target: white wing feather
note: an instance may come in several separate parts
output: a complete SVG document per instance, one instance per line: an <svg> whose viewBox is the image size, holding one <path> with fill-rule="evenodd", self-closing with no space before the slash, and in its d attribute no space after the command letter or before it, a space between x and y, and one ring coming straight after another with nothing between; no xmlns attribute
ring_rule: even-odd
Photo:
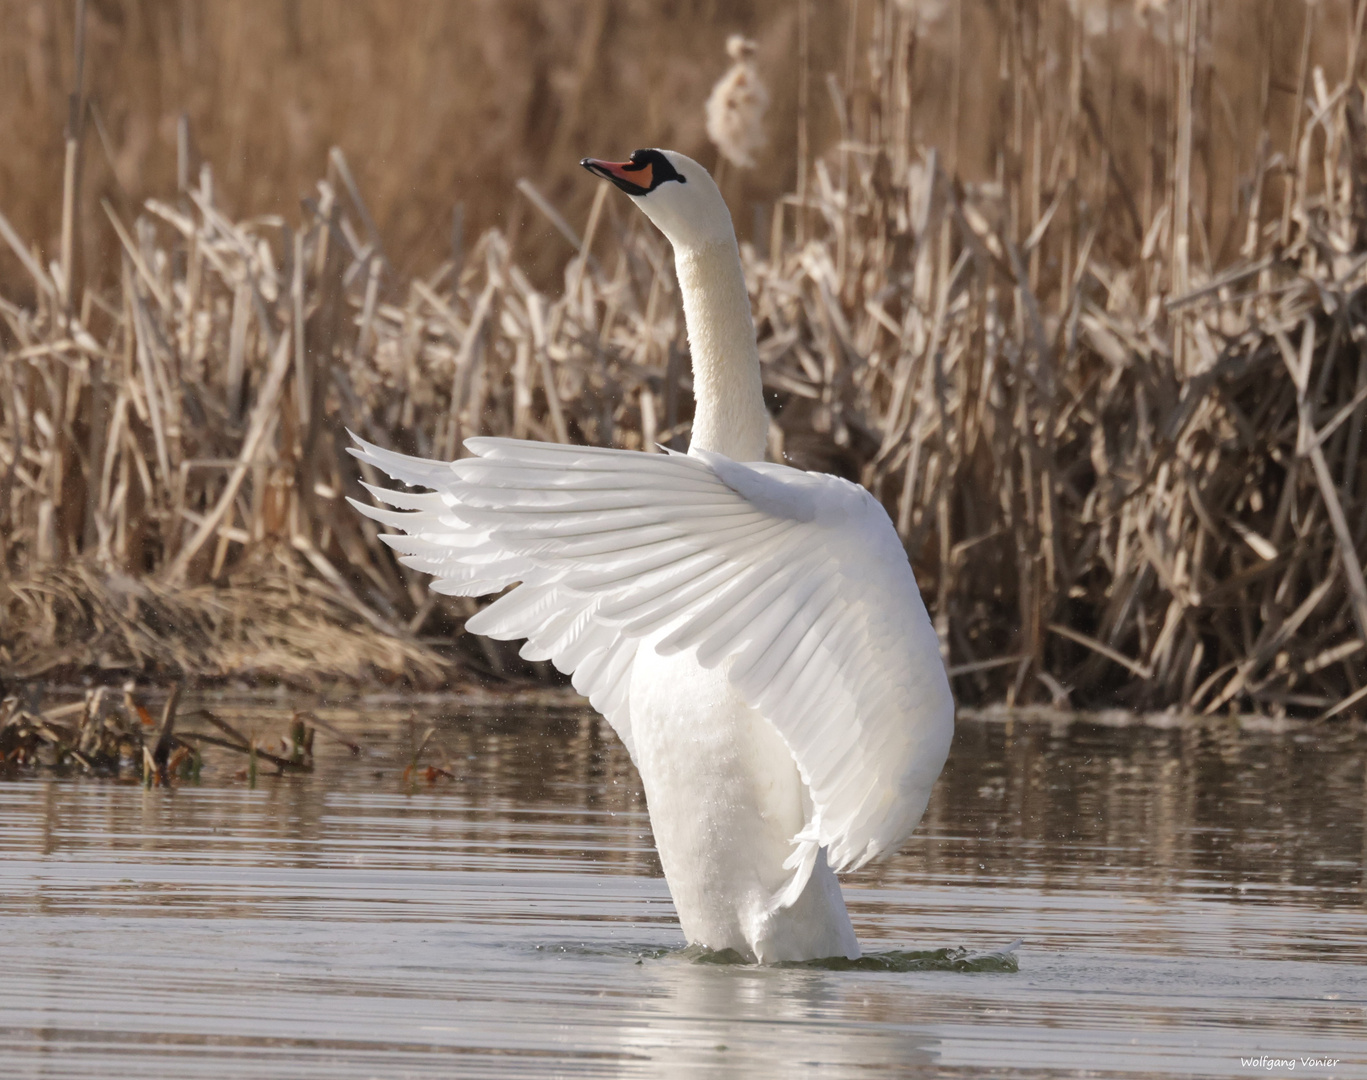
<svg viewBox="0 0 1367 1080"><path fill-rule="evenodd" d="M483 595L522 583L466 622L468 630L501 639L525 638L523 657L551 660L608 720L633 753L627 691L638 644L644 636L667 630L657 647L665 653L694 649L704 667L729 662L728 677L742 698L773 724L788 745L811 795L815 815L799 840L824 846L833 870L850 869L896 849L919 821L948 752L954 707L936 638L904 552L883 508L863 489L839 478L768 464L741 464L708 452L663 455L479 437L465 444L476 456L449 463L410 458L364 442L353 453L405 484L433 489L421 494L369 488L395 511L354 504L364 513L407 534L384 536L407 565L434 575L433 589L454 595Z"/></svg>

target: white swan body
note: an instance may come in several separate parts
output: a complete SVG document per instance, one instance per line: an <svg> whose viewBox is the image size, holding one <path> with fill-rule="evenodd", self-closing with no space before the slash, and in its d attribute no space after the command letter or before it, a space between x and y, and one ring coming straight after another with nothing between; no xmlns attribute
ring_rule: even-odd
<svg viewBox="0 0 1367 1080"><path fill-rule="evenodd" d="M811 811L800 774L777 729L738 696L723 665L703 669L694 651L662 657L648 638L637 651L628 698L638 767L651 809L654 837L686 938L692 943L754 955L760 961L860 955L837 880L821 856L795 903L779 908L774 902L794 878L784 864L793 850L792 838L805 827ZM667 812L669 807L691 807L691 813Z"/></svg>
<svg viewBox="0 0 1367 1080"><path fill-rule="evenodd" d="M485 595L522 583L467 622L467 629L502 639L526 638L524 657L552 660L615 728L641 774L657 846L686 938L712 949L734 949L763 963L860 954L834 873L894 852L919 821L948 753L954 707L936 638L900 542L883 508L863 489L842 479L761 462L767 431L753 327L731 221L717 187L697 163L671 152L643 151L625 165L585 162L631 194L674 245L693 362L696 409L690 452L665 455L488 438L467 440L472 457L449 463L414 459L362 442L354 453L405 484L432 489L427 495L370 489L395 511L354 504L363 512L408 534L385 536L408 565L435 575L433 590L456 595Z"/></svg>

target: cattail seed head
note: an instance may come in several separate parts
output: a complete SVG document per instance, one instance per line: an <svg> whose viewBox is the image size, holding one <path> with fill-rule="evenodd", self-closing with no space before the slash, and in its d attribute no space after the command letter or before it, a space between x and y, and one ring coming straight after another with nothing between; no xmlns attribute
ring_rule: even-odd
<svg viewBox="0 0 1367 1080"><path fill-rule="evenodd" d="M705 105L707 135L725 159L737 166L746 168L753 167L755 153L765 145L766 139L763 128L763 117L769 103L769 96L753 61L756 43L737 34L728 38L726 49L733 62L732 66L715 85Z"/></svg>

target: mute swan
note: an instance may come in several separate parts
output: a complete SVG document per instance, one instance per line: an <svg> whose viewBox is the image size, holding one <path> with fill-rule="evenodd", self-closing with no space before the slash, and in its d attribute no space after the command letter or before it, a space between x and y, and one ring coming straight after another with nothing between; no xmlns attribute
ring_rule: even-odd
<svg viewBox="0 0 1367 1080"><path fill-rule="evenodd" d="M730 215L716 184L700 165L679 153L649 149L620 164L585 158L582 166L625 191L673 244L692 358L696 409L689 452L660 454L481 437L465 441L473 456L450 463L407 457L357 439L353 453L397 480L431 493L368 489L392 510L353 503L360 512L408 534L383 537L408 565L433 575L436 592L477 597L521 584L467 621L468 630L500 639L525 639L524 658L551 661L611 724L638 767L664 872L687 940L714 950L733 949L761 963L861 955L835 874L896 851L920 820L949 750L954 706L936 638L902 545L881 505L864 489L843 479L763 462L768 424L749 300Z"/></svg>

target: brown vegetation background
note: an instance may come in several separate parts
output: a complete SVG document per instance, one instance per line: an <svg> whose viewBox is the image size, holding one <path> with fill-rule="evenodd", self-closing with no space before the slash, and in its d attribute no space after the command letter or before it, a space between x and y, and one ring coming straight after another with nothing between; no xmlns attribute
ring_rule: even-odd
<svg viewBox="0 0 1367 1080"><path fill-rule="evenodd" d="M236 217L273 213L295 216L335 145L352 161L392 260L405 270L430 270L448 255L455 208L459 206L472 236L493 224L511 227L526 214L513 185L526 176L568 212L585 210L594 185L576 166L584 155L625 157L636 146L667 145L715 162L703 132L702 102L728 63L723 46L729 32L758 35L774 98L771 153L736 188L740 203L777 197L795 182L797 8L792 2L693 0L666 5L643 0L382 0L340 4L325 0L228 0L95 0L88 6L86 89L103 130L91 133L82 188L85 219L95 223L81 250L86 266L103 268L110 235L98 222L101 196L128 213L176 185L178 122L187 119L196 161L212 162L227 211ZM73 80L74 4L49 0L0 0L0 122L7 148L0 162L0 206L25 235L55 252L61 205L50 194L62 178L63 138ZM820 73L838 66L846 14L823 4L813 12L813 64ZM526 254L544 267L567 259L569 251L542 231L525 241ZM0 261L13 281L16 267L6 251Z"/></svg>
<svg viewBox="0 0 1367 1080"><path fill-rule="evenodd" d="M351 161L393 263L403 271L428 272L448 256L458 206L470 236L494 224L515 232L526 221L535 231L520 240L518 253L543 272L571 254L515 194L515 181L528 177L571 218L586 211L594 184L575 167L580 156L625 154L638 146L676 147L712 167L717 159L703 132L703 101L728 64L723 47L728 33L746 33L758 43L757 63L770 89L769 140L753 171L734 173L728 191L742 236L752 233L775 199L797 187L800 83L806 81L811 150L825 151L840 131L826 77L851 88L851 109L868 108L866 37L877 2L806 3L809 31L804 67L799 21L803 0L403 0L279 0L91 0L87 8L85 89L92 106L83 163L78 259L82 272L107 275L113 235L98 208L103 197L127 215L176 186L178 123L188 122L193 173L201 160L212 164L225 210L235 217L297 213L335 145ZM1076 46L1084 50L1088 77L1076 88L1092 138L1103 143L1135 216L1147 227L1171 170L1173 78L1168 55L1179 28L1179 3L934 0L908 4L918 28L908 78L912 142L941 148L950 170L968 181L999 179L1010 169L1011 86L999 76L1013 48L1042 74L1065 69ZM1231 231L1264 138L1284 152L1290 140L1307 6L1316 9L1308 60L1332 85L1342 78L1353 42L1351 5L1345 1L1213 0L1203 26L1194 180L1216 264L1233 255ZM0 210L50 258L59 246L64 137L74 79L74 1L0 0ZM0 247L0 273L10 285L25 285L12 254ZM1072 93L1065 77L1041 84L1054 93Z"/></svg>
<svg viewBox="0 0 1367 1080"><path fill-rule="evenodd" d="M466 435L490 433L636 447L686 443L691 404L686 348L668 253L635 213L575 167L579 156L672 145L717 168L743 240L779 456L860 479L883 500L908 546L961 698L1348 715L1367 696L1366 469L1359 468L1367 413L1367 115L1358 83L1365 0L965 0L391 3L0 0L0 210L9 226L0 264L0 678L252 676L307 683L335 677L444 681L455 669L503 680L543 675L486 641L441 650L471 609L407 578L340 496L361 493L343 430L420 453L454 455ZM703 131L703 100L727 66L724 39L748 33L772 100L755 169L721 166ZM85 8L83 81L77 84L75 12Z"/></svg>

